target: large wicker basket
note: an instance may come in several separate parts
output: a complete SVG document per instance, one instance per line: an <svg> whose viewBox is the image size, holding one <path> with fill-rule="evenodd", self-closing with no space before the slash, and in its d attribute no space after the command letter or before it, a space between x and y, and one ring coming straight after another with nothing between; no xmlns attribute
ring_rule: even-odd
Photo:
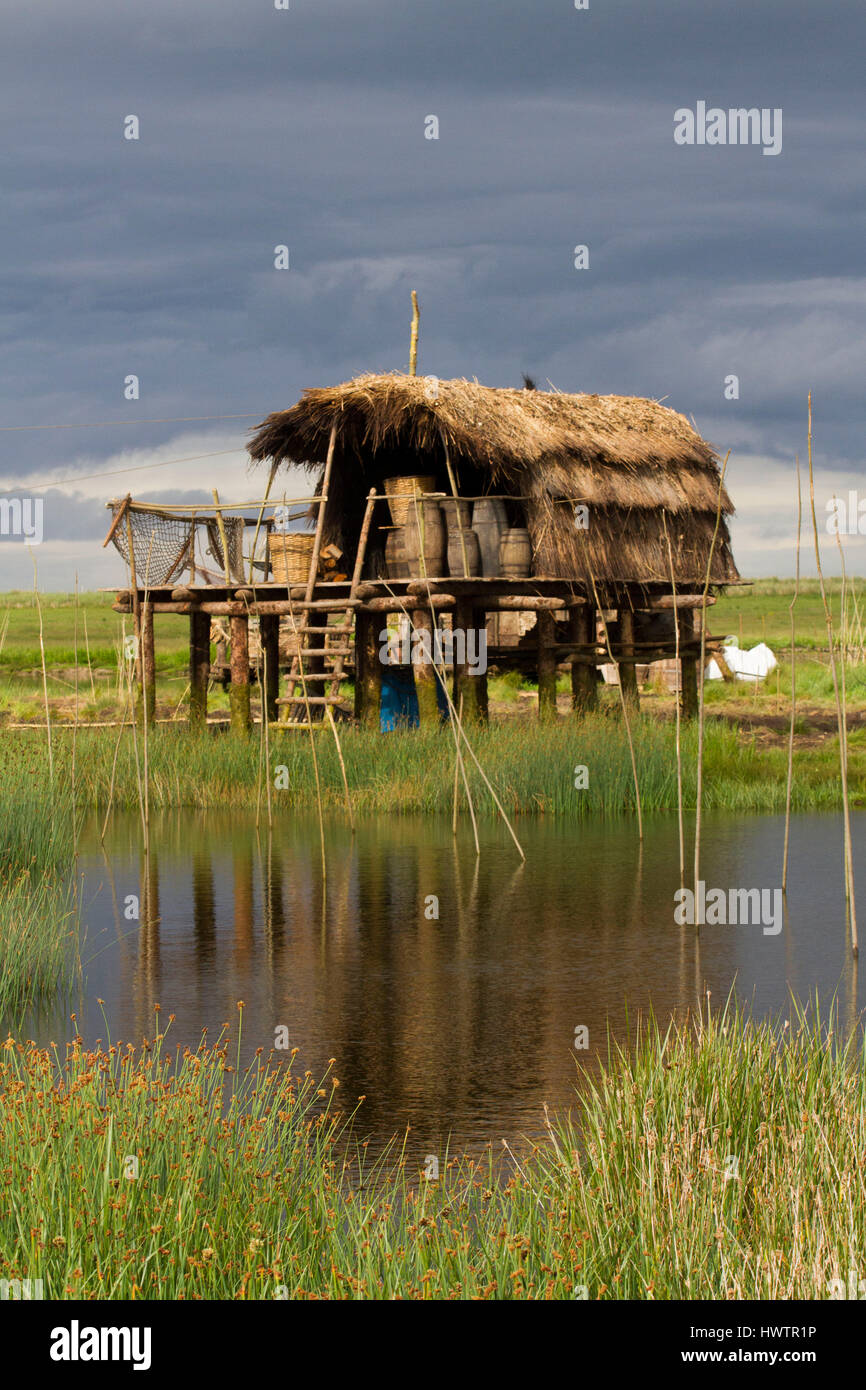
<svg viewBox="0 0 866 1390"><path fill-rule="evenodd" d="M269 537L268 546L273 578L278 583L295 584L304 582L308 579L315 537L308 533L282 533L272 532Z"/></svg>
<svg viewBox="0 0 866 1390"><path fill-rule="evenodd" d="M412 501L412 494L420 494L434 492L436 477L425 475L406 475L384 479L385 492L388 498L388 503L394 526L405 526Z"/></svg>

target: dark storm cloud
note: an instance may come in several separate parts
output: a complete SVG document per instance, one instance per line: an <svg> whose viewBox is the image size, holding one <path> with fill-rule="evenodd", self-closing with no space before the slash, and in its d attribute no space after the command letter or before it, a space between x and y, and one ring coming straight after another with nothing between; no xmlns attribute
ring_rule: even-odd
<svg viewBox="0 0 866 1390"><path fill-rule="evenodd" d="M78 3L64 8L37 2L4 19L0 383L2 424L25 424L265 410L293 401L304 386L407 364L408 290L417 288L422 302L421 371L475 376L491 384L519 384L522 370L562 388L665 396L721 447L783 459L802 446L807 389L814 389L820 463L859 468L866 317L863 268L862 48L866 24L860 3L603 3L576 12L570 0L485 3L301 3L282 13L265 3ZM784 152L769 159L757 148L679 148L673 143L673 111L697 102L784 109ZM171 425L71 434L0 434L3 474L28 475L171 439ZM122 120L132 112L142 121L139 142L122 140ZM289 244L292 270L273 270L273 247ZM141 400L123 401L123 379L140 376ZM590 246L590 270L572 268L577 243ZM440 140L422 138L427 114L440 117ZM207 462L171 484L207 482ZM724 400L724 379L739 376L740 400Z"/></svg>

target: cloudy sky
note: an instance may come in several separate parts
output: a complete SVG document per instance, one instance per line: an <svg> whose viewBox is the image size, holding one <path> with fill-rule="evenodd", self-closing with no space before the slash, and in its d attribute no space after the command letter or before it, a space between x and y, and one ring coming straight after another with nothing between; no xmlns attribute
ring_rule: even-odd
<svg viewBox="0 0 866 1390"><path fill-rule="evenodd" d="M863 259L866 182L862 72L866 19L862 0L593 0L581 11L569 0L291 0L287 11L265 0L29 0L25 6L2 0L0 266L0 495L44 498L44 540L35 552L42 589L114 584L125 572L114 550L102 551L107 498L127 491L150 500L208 499L215 484L228 501L261 496L262 478L246 474L245 432L268 411L294 403L303 388L408 365L409 292L417 288L422 308L419 372L520 386L523 371L562 390L652 395L686 414L730 462L735 554L744 575L791 573L795 510L793 458L805 454L807 391L813 391L817 507L822 518L830 494L863 487L866 282ZM673 139L675 110L707 106L782 109L783 151L768 158L759 146L678 146ZM0 536L0 588L33 585L33 558L18 538ZM849 568L866 574L866 537L846 540ZM290 270L274 269L274 246L289 246ZM589 269L574 269L574 247L589 246ZM124 379L139 377L139 400L124 399ZM139 139L123 138L128 116L138 117ZM436 115L440 138L425 139L425 121ZM725 399L728 377L739 378L739 399ZM828 567L836 566L835 541L826 540Z"/></svg>

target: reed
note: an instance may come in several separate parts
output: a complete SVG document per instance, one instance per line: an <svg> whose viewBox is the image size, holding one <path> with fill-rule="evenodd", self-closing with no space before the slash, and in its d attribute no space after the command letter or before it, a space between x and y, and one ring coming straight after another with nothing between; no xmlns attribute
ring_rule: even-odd
<svg viewBox="0 0 866 1390"><path fill-rule="evenodd" d="M812 401L810 392L808 398L808 456L811 512L816 560L826 624L837 716L844 831L844 878L850 916L852 954L856 957L859 953L854 884L848 777L847 738L847 712L840 693L837 669L832 615L827 597L822 568L815 506L812 446Z"/></svg>
<svg viewBox="0 0 866 1390"><path fill-rule="evenodd" d="M790 714L784 836L782 874L781 884L783 893L787 892L787 877L790 825L791 797L793 778L793 761L796 714L796 653L795 606L799 597L800 581L800 552L802 521L802 493L798 455L795 459L797 490L797 531L795 549L795 585L790 606L791 680L791 707Z"/></svg>
<svg viewBox="0 0 866 1390"><path fill-rule="evenodd" d="M611 1046L601 1072L581 1075L572 1118L549 1118L547 1137L534 1147L508 1141L509 1172L489 1153L475 1160L442 1154L439 1181L425 1181L400 1139L375 1163L354 1139L364 1112L339 1115L340 1087L331 1067L318 1079L261 1055L243 1072L228 1037L170 1055L170 1024L141 1049L118 1041L88 1049L79 1038L62 1049L9 1040L0 1055L0 1278L42 1279L46 1299L152 1299L700 1299L827 1298L860 1267L866 1232L866 1058L853 1041L835 1042L822 1020L794 1013L793 1028L752 1024L731 1006L724 1012L663 1030L650 1019L629 1048Z"/></svg>

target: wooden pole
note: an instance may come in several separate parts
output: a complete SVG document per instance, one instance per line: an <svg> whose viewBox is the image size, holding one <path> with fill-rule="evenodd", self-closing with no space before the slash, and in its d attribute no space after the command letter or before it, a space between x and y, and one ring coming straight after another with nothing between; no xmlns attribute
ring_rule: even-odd
<svg viewBox="0 0 866 1390"><path fill-rule="evenodd" d="M454 660L454 704L459 707L461 695L463 699L463 723L477 723L483 718L480 697L480 684L478 676L472 674L466 659L466 637L473 627L475 619L474 609L470 599L458 599L454 610L453 627L455 637ZM459 649L459 639L462 634L463 641L463 659L458 661Z"/></svg>
<svg viewBox="0 0 866 1390"><path fill-rule="evenodd" d="M575 714L583 715L595 710L598 703L597 681L595 667L572 657L571 669L572 708ZM571 609L569 621L569 640L582 645L589 645L595 640L595 609L587 605Z"/></svg>
<svg viewBox="0 0 866 1390"><path fill-rule="evenodd" d="M781 884L783 895L787 890L787 879L793 776L793 765L796 701L796 685L795 606L799 596L800 582L800 551L802 520L802 491L800 478L799 459L797 454L795 461L798 502L797 529L795 552L795 584L793 596L789 608L791 655L791 702L789 731L785 822Z"/></svg>
<svg viewBox="0 0 866 1390"><path fill-rule="evenodd" d="M126 526L128 546L128 558L130 570L132 603L136 644L135 667L139 706L143 695L143 673L141 643L141 610L140 597L138 592L136 568L131 520L127 505L126 516Z"/></svg>
<svg viewBox="0 0 866 1390"><path fill-rule="evenodd" d="M536 621L537 641L538 715L540 722L548 722L556 719L556 655L553 645L555 638L555 627L553 613L543 610L538 612Z"/></svg>
<svg viewBox="0 0 866 1390"><path fill-rule="evenodd" d="M227 536L219 501L218 489L212 489L216 509L215 513L223 551L224 571L226 586L231 587L232 583Z"/></svg>
<svg viewBox="0 0 866 1390"><path fill-rule="evenodd" d="M410 326L410 347L409 374L415 377L417 369L418 335L420 314L417 294L414 289L411 293L412 315Z"/></svg>
<svg viewBox="0 0 866 1390"><path fill-rule="evenodd" d="M620 649L622 660L619 665L619 675L624 698L634 710L639 710L639 696L635 664L633 660L634 654L634 616L631 608L623 604L619 611Z"/></svg>
<svg viewBox="0 0 866 1390"><path fill-rule="evenodd" d="M378 732L380 727L382 670L379 658L378 627L381 620L369 613L357 613L356 618L356 667L355 714L360 726Z"/></svg>
<svg viewBox="0 0 866 1390"><path fill-rule="evenodd" d="M247 734L251 726L250 707L249 663L249 618L246 614L233 616L230 620L231 632L231 648L230 725L232 733Z"/></svg>
<svg viewBox="0 0 866 1390"><path fill-rule="evenodd" d="M262 679L262 692L264 717L267 722L275 722L278 718L279 672L279 633L280 621L277 615L263 615L259 618L263 666Z"/></svg>
<svg viewBox="0 0 866 1390"><path fill-rule="evenodd" d="M698 717L698 659L694 656L680 656L680 694L682 718L686 720L692 720ZM694 609L677 610L677 622L679 630L679 646L695 641L695 626L700 622L700 614Z"/></svg>
<svg viewBox="0 0 866 1390"><path fill-rule="evenodd" d="M156 701L155 650L154 618L152 602L146 600L142 606L141 615L142 681L143 705L145 715L148 722L152 723L155 717Z"/></svg>
<svg viewBox="0 0 866 1390"><path fill-rule="evenodd" d="M208 615L194 609L190 614L190 671L189 726L192 731L200 731L206 727L207 713L207 691L210 667L210 619Z"/></svg>
<svg viewBox="0 0 866 1390"><path fill-rule="evenodd" d="M418 608L411 613L411 620L413 631L418 634L420 659L413 660L414 681L418 703L420 726L438 727L439 711L437 693L437 678L435 673L433 644L435 629L432 612L429 608Z"/></svg>

